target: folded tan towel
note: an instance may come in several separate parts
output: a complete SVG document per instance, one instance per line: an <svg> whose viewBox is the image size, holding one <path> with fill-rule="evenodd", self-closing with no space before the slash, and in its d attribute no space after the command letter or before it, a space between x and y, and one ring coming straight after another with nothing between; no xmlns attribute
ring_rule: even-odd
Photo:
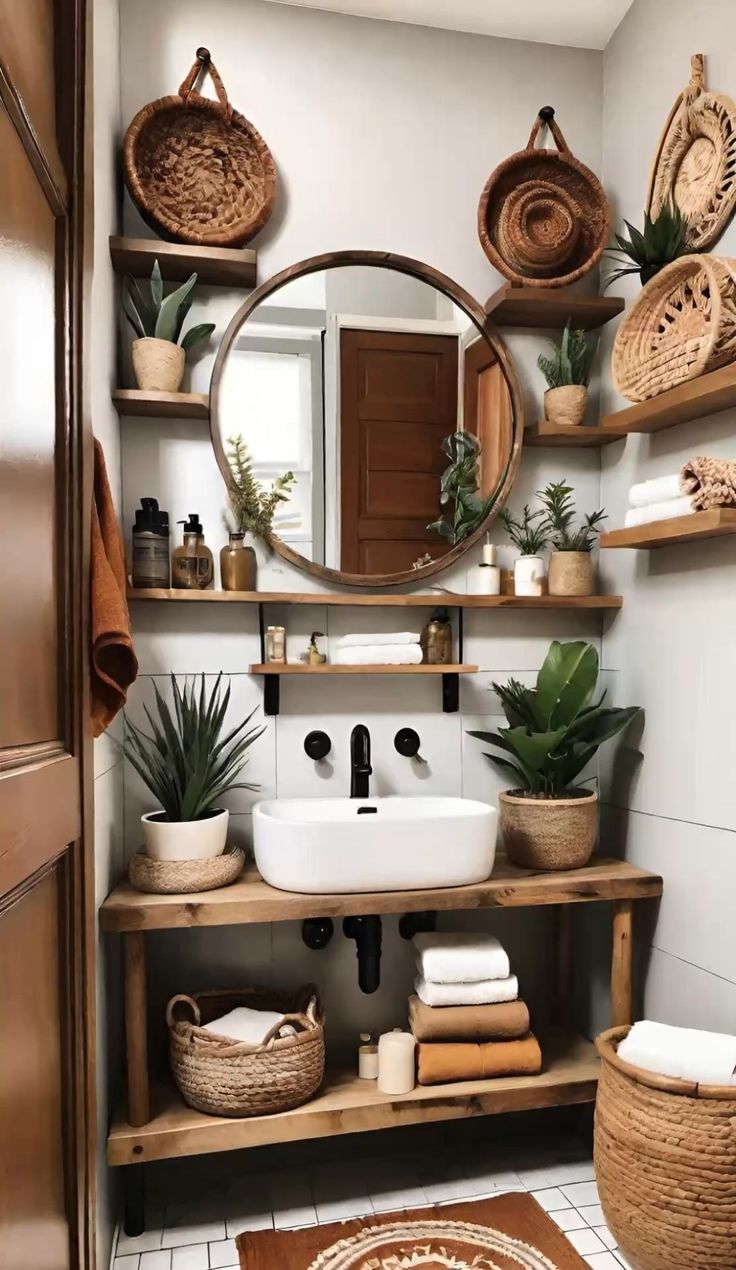
<svg viewBox="0 0 736 1270"><path fill-rule="evenodd" d="M490 1005L431 1007L424 1004L415 994L409 997L409 1020L412 1033L417 1041L484 1041L522 1037L529 1031L530 1019L527 1005L521 1000Z"/></svg>
<svg viewBox="0 0 736 1270"><path fill-rule="evenodd" d="M504 1075L532 1075L540 1072L542 1065L541 1051L536 1037L530 1032L523 1038L482 1044L448 1043L420 1043L418 1047L418 1082L423 1085L492 1078Z"/></svg>
<svg viewBox="0 0 736 1270"><path fill-rule="evenodd" d="M689 496L694 510L706 510L711 508L736 505L736 461L699 456L691 459L685 464L680 473L680 486L682 493Z"/></svg>

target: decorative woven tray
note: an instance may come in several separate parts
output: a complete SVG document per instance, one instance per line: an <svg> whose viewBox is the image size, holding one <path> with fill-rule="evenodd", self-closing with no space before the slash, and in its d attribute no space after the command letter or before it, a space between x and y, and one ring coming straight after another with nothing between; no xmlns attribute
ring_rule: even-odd
<svg viewBox="0 0 736 1270"><path fill-rule="evenodd" d="M147 856L144 850L138 850L129 863L129 879L132 886L141 891L151 893L172 894L202 892L226 886L235 882L241 873L245 862L244 852L238 847L229 847L222 855L206 860L172 861L156 861Z"/></svg>

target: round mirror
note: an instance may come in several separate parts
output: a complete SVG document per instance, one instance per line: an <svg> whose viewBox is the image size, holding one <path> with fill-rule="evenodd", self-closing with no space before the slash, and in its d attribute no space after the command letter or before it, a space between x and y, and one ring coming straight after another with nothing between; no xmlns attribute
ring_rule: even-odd
<svg viewBox="0 0 736 1270"><path fill-rule="evenodd" d="M508 351L476 302L461 287L422 263L382 253L344 252L309 259L283 272L255 291L230 322L217 356L211 384L211 434L218 465L231 490L277 489L270 542L278 553L316 576L336 582L376 586L421 580L450 564L483 534L508 497L519 458L523 428L521 394ZM240 528L251 527L242 515Z"/></svg>

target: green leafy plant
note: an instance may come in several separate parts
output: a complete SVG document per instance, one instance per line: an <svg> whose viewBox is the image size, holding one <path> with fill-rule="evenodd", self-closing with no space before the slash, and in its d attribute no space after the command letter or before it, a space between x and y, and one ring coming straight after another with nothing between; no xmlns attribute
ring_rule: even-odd
<svg viewBox="0 0 736 1270"><path fill-rule="evenodd" d="M268 541L272 535L274 514L279 504L288 501L295 478L293 472L289 471L276 478L271 488L267 489L253 476L250 455L241 434L227 439L227 456L233 480L229 492L229 500L232 516L236 529L242 532L251 532Z"/></svg>
<svg viewBox="0 0 736 1270"><path fill-rule="evenodd" d="M444 439L442 443L442 451L451 461L441 476L440 505L445 510L439 519L426 527L434 531L456 546L477 529L490 513L497 496L495 491L484 499L478 494L479 482L478 461L483 447L474 435L464 430L459 430Z"/></svg>
<svg viewBox="0 0 736 1270"><path fill-rule="evenodd" d="M688 222L676 206L666 201L654 219L645 211L643 232L624 219L629 238L615 234L616 245L607 249L606 255L617 266L606 276L604 290L613 282L629 274L639 273L642 286L652 279L663 267L687 252L686 237Z"/></svg>
<svg viewBox="0 0 736 1270"><path fill-rule="evenodd" d="M512 516L508 508L504 508L500 513L499 519L514 544L524 556L531 555L537 555L543 550L547 543L549 535L549 528L542 509L532 512L529 506L525 504L521 519L517 520Z"/></svg>
<svg viewBox="0 0 736 1270"><path fill-rule="evenodd" d="M555 551L562 552L591 552L600 531L601 522L607 518L604 509L585 515L582 524L576 529L572 528L576 513L573 498L573 488L563 481L549 483L538 495L545 509L549 538Z"/></svg>
<svg viewBox="0 0 736 1270"><path fill-rule="evenodd" d="M552 357L540 355L538 359L538 366L551 389L571 385L587 385L593 358L597 347L597 342L589 339L585 331L577 329L572 330L569 320L565 327L559 345L552 340L547 340L554 352Z"/></svg>
<svg viewBox="0 0 736 1270"><path fill-rule="evenodd" d="M197 280L196 272L180 287L165 297L163 293L163 283L159 263L155 260L148 289L150 293L147 297L142 287L132 276L126 274L123 287L122 305L124 314L138 338L152 337L178 344L187 352L211 335L215 328L214 323L203 323L190 328L180 340L182 326L191 306L191 294Z"/></svg>
<svg viewBox="0 0 736 1270"><path fill-rule="evenodd" d="M195 683L186 682L183 691L172 673L171 678L174 702L173 714L154 683L157 718L144 706L151 735L136 727L126 715L125 754L161 807L168 822L201 820L217 808L223 795L231 789L254 789L258 787L238 779L246 764L248 750L263 733L265 726L248 728L255 710L241 723L223 736L224 723L230 699L230 686L221 694L222 675L218 676L211 694L207 697L204 673L198 691Z"/></svg>
<svg viewBox="0 0 736 1270"><path fill-rule="evenodd" d="M508 725L494 733L472 731L468 733L501 753L486 753L486 757L504 773L511 773L518 789L533 797L552 799L565 797L603 743L621 732L640 711L641 707L617 708L604 705L605 692L593 703L598 677L599 662L596 650L587 642L555 643L551 644L534 688L527 688L513 678L503 685L494 682L492 687L501 702Z"/></svg>

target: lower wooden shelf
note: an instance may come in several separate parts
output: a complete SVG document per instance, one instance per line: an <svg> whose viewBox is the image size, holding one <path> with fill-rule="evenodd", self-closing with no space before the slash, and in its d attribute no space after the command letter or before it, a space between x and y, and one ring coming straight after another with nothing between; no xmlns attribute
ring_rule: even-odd
<svg viewBox="0 0 736 1270"><path fill-rule="evenodd" d="M446 664L442 665L426 664L411 665L407 664L396 665L392 664L326 664L315 666L291 663L266 662L249 665L249 673L256 675L277 676L287 675L310 676L353 675L453 675L478 673L479 667L473 664Z"/></svg>
<svg viewBox="0 0 736 1270"><path fill-rule="evenodd" d="M208 1116L189 1108L171 1084L154 1091L152 1119L145 1126L131 1127L123 1118L114 1119L108 1139L108 1163L114 1166L146 1163L151 1161L407 1125L590 1102L595 1099L599 1066L594 1044L574 1032L559 1029L542 1038L544 1069L538 1076L517 1076L416 1088L411 1094L398 1096L383 1095L373 1083L346 1072L328 1073L321 1093L310 1102L291 1111L273 1115L239 1119Z"/></svg>
<svg viewBox="0 0 736 1270"><path fill-rule="evenodd" d="M651 522L643 525L611 531L600 536L601 549L628 548L638 548L651 549L736 533L736 508L719 508L674 518Z"/></svg>
<svg viewBox="0 0 736 1270"><path fill-rule="evenodd" d="M597 448L624 439L624 433L618 434L611 428L579 425L575 426L559 425L544 419L537 423L527 426L524 431L524 446L552 448Z"/></svg>
<svg viewBox="0 0 736 1270"><path fill-rule="evenodd" d="M173 393L161 391L130 389L115 389L112 393L113 403L119 415L134 417L154 417L182 419L186 418L207 420L209 416L209 396L205 394L186 392Z"/></svg>

